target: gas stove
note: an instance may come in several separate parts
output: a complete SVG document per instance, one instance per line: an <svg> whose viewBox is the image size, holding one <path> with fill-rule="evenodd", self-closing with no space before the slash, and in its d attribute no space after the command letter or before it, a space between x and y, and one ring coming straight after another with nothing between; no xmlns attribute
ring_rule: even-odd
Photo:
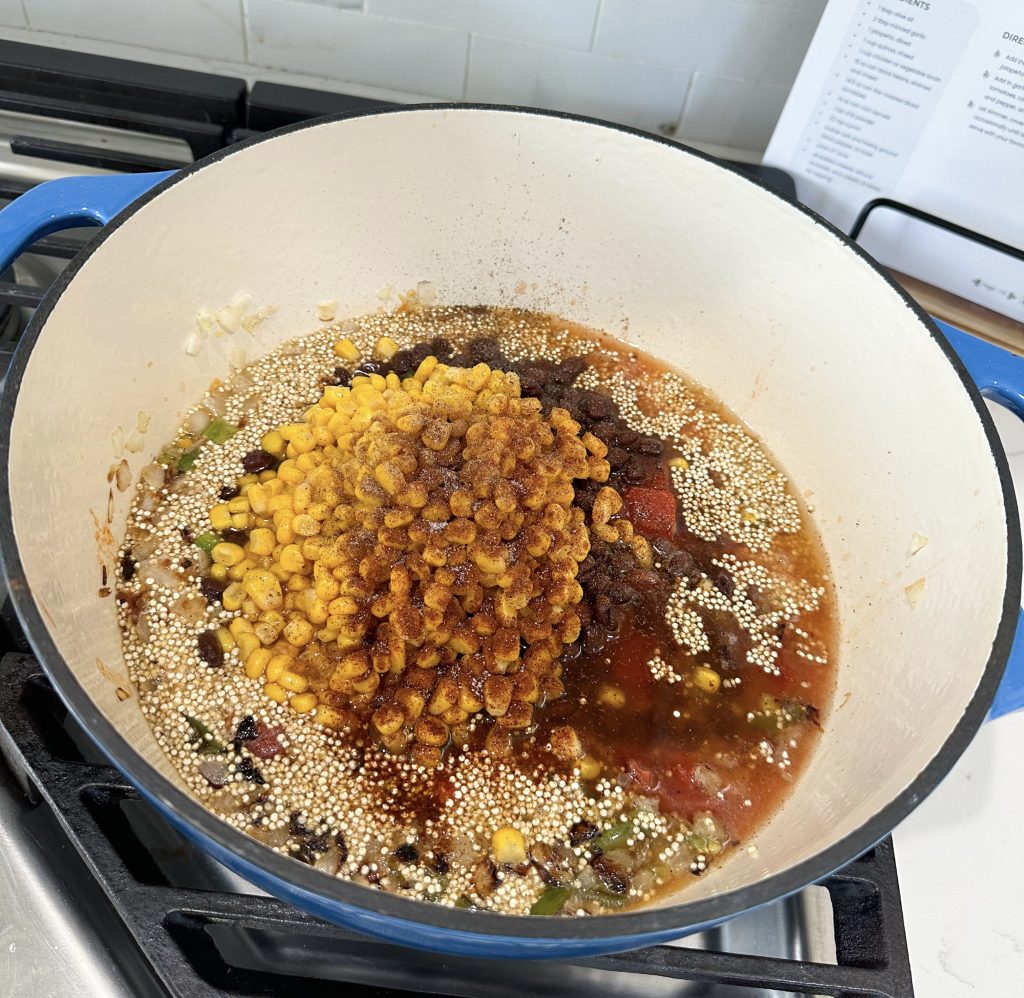
<svg viewBox="0 0 1024 998"><path fill-rule="evenodd" d="M53 692L5 604L0 618L0 995L189 996L325 995L344 985L347 994L535 995L764 996L788 993L905 997L914 993L893 842L889 838L845 869L794 896L665 946L567 963L491 962L426 954L371 940L313 918L257 890L196 849L163 821L101 756ZM0 203L51 177L88 172L130 172L174 168L249 135L325 113L362 109L373 102L364 98L240 80L0 41ZM0 378L31 312L63 265L78 252L90 234L80 230L44 238L0 277ZM792 179L778 170L736 164L792 196Z"/></svg>

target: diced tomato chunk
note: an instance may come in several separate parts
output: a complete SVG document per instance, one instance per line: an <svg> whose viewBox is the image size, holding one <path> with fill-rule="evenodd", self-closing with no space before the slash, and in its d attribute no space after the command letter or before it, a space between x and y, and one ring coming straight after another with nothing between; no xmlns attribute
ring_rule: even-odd
<svg viewBox="0 0 1024 998"><path fill-rule="evenodd" d="M658 538L671 539L674 533L676 521L676 496L669 490L643 487L634 487L627 490L623 496L628 518L637 532L649 538Z"/></svg>
<svg viewBox="0 0 1024 998"><path fill-rule="evenodd" d="M689 820L696 811L715 810L719 802L695 777L696 761L687 755L677 754L673 757L656 750L651 755L638 755L628 760L626 770L640 792L658 799L664 811L682 815Z"/></svg>
<svg viewBox="0 0 1024 998"><path fill-rule="evenodd" d="M285 751L280 739L283 734L283 729L277 726L267 725L257 722L257 734L255 738L246 742L246 746L252 755L265 759L272 758Z"/></svg>

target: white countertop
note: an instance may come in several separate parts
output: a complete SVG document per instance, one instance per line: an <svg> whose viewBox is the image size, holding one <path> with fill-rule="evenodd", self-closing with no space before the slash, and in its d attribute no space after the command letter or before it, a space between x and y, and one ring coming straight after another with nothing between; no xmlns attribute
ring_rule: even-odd
<svg viewBox="0 0 1024 998"><path fill-rule="evenodd" d="M937 790L893 833L915 992L918 998L1017 998L1024 993L1024 710L985 724L961 759ZM1024 496L1024 426L1000 408L994 415L1008 455L1018 497Z"/></svg>

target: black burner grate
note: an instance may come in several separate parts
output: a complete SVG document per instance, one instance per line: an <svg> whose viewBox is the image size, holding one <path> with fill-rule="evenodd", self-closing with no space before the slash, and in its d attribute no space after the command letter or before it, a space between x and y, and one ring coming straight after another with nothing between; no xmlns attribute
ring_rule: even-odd
<svg viewBox="0 0 1024 998"><path fill-rule="evenodd" d="M175 998L269 998L299 994L307 998L334 995L342 984L347 995L445 994L450 996L645 994L652 980L743 986L815 995L910 998L913 994L893 848L890 839L822 883L831 897L838 966L664 945L611 956L559 962L496 962L427 954L376 941L329 924L266 895L247 893L245 884L216 888L215 869L225 881L232 877L183 839L168 840L166 824L112 766L106 765L63 706L32 656L9 654L0 662L0 746L11 760L20 783L36 804L50 807L133 938L154 983ZM148 841L155 827L162 833L161 845ZM675 994L709 994L699 988Z"/></svg>

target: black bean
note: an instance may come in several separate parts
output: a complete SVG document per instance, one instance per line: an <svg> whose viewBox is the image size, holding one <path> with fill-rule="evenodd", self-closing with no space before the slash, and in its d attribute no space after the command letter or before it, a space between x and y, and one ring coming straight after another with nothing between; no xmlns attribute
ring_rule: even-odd
<svg viewBox="0 0 1024 998"><path fill-rule="evenodd" d="M496 339L489 337L480 337L467 344L466 353L474 365L481 362L491 364L503 359L502 353Z"/></svg>
<svg viewBox="0 0 1024 998"><path fill-rule="evenodd" d="M660 438L653 436L647 436L641 438L636 445L636 449L642 454L660 457L664 446L663 442Z"/></svg>
<svg viewBox="0 0 1024 998"><path fill-rule="evenodd" d="M241 493L237 486L224 485L219 491L218 494L219 501L226 502L237 497Z"/></svg>
<svg viewBox="0 0 1024 998"><path fill-rule="evenodd" d="M339 863L344 863L348 857L348 849L346 840L342 831L337 831L334 837L334 842L339 854Z"/></svg>
<svg viewBox="0 0 1024 998"><path fill-rule="evenodd" d="M381 369L386 365L382 362L371 360L363 360L353 373L351 377L363 376L367 376L374 373L380 373Z"/></svg>
<svg viewBox="0 0 1024 998"><path fill-rule="evenodd" d="M305 825L301 819L301 812L295 811L289 815L289 831L292 836L304 836L309 834L309 830Z"/></svg>
<svg viewBox="0 0 1024 998"><path fill-rule="evenodd" d="M614 443L626 449L631 448L638 442L640 434L624 426L615 429L612 435Z"/></svg>
<svg viewBox="0 0 1024 998"><path fill-rule="evenodd" d="M413 369L418 368L421 363L432 353L429 343L418 343L409 352L410 363Z"/></svg>
<svg viewBox="0 0 1024 998"><path fill-rule="evenodd" d="M639 591L649 591L657 588L661 581L660 577L656 571L637 568L629 571L625 577L625 583L630 587Z"/></svg>
<svg viewBox="0 0 1024 998"><path fill-rule="evenodd" d="M137 564L130 552L125 552L121 559L120 566L122 578L125 582L130 581L134 576Z"/></svg>
<svg viewBox="0 0 1024 998"><path fill-rule="evenodd" d="M350 371L346 368L342 366L334 367L333 376L333 382L335 386L348 387L351 383L352 376Z"/></svg>
<svg viewBox="0 0 1024 998"><path fill-rule="evenodd" d="M602 882L608 890L616 894L625 894L629 888L629 878L623 870L603 856L593 858L590 864Z"/></svg>
<svg viewBox="0 0 1024 998"><path fill-rule="evenodd" d="M647 481L651 476L653 468L649 459L636 455L632 455L627 461L622 470L627 482L633 485L638 485Z"/></svg>
<svg viewBox="0 0 1024 998"><path fill-rule="evenodd" d="M675 550L663 564L663 567L668 574L676 578L681 578L689 575L693 572L695 564L693 557L687 552L682 550Z"/></svg>
<svg viewBox="0 0 1024 998"><path fill-rule="evenodd" d="M242 459L242 465L244 470L248 473L258 473L272 468L277 462L277 457L262 449L255 449L245 454Z"/></svg>
<svg viewBox="0 0 1024 998"><path fill-rule="evenodd" d="M614 606L610 620L616 627L618 622L615 621L615 608L622 607L631 603L636 599L636 591L624 582L619 582L610 588L610 597Z"/></svg>
<svg viewBox="0 0 1024 998"><path fill-rule="evenodd" d="M253 715L246 715L238 724L234 737L235 741L247 741L255 739L259 733L256 721Z"/></svg>
<svg viewBox="0 0 1024 998"><path fill-rule="evenodd" d="M186 524L178 529L182 537L187 543L191 543L195 538L195 533L191 527Z"/></svg>
<svg viewBox="0 0 1024 998"><path fill-rule="evenodd" d="M589 575L586 588L591 596L596 597L594 607L595 617L598 613L598 601L604 600L607 603L607 593L611 587L611 578L605 573L598 570Z"/></svg>
<svg viewBox="0 0 1024 998"><path fill-rule="evenodd" d="M608 396L596 391L587 391L585 398L585 410L589 418L596 420L607 420L617 415L618 405Z"/></svg>
<svg viewBox="0 0 1024 998"><path fill-rule="evenodd" d="M408 863L416 863L419 859L419 852L415 845L408 843L402 843L393 852L394 857L401 862Z"/></svg>
<svg viewBox="0 0 1024 998"><path fill-rule="evenodd" d="M302 862L311 865L315 863L318 857L310 842L302 841L294 852L293 855Z"/></svg>
<svg viewBox="0 0 1024 998"><path fill-rule="evenodd" d="M206 600L208 604L221 602L223 593L227 586L226 582L215 579L211 577L205 577L201 580L199 589L200 593Z"/></svg>
<svg viewBox="0 0 1024 998"><path fill-rule="evenodd" d="M629 456L625 450L617 446L614 446L609 448L606 458L612 470L617 470L623 467L627 461Z"/></svg>
<svg viewBox="0 0 1024 998"><path fill-rule="evenodd" d="M436 337L430 343L430 347L431 351L439 360L443 360L452 353L452 347L449 340L443 337Z"/></svg>
<svg viewBox="0 0 1024 998"><path fill-rule="evenodd" d="M223 651L214 631L209 630L200 634L197 640L200 658L208 666L212 668L219 668L223 666Z"/></svg>
<svg viewBox="0 0 1024 998"><path fill-rule="evenodd" d="M602 593L597 595L593 602L593 607L594 619L599 624L606 625L610 624L612 603L608 595Z"/></svg>
<svg viewBox="0 0 1024 998"><path fill-rule="evenodd" d="M587 365L585 358L578 356L564 358L560 365L560 371L568 375L570 381L575 380L586 369Z"/></svg>
<svg viewBox="0 0 1024 998"><path fill-rule="evenodd" d="M572 825L569 829L569 838L570 844L574 847L593 839L598 835L599 831L597 826L587 821L581 821Z"/></svg>
<svg viewBox="0 0 1024 998"><path fill-rule="evenodd" d="M446 856L443 852L439 852L435 851L433 855L433 860L432 864L433 868L439 875L443 876L449 873L450 869L450 864Z"/></svg>
<svg viewBox="0 0 1024 998"><path fill-rule="evenodd" d="M236 762L236 768L242 775L245 780L256 785L265 785L265 781L260 770L253 763L251 757L245 756Z"/></svg>
<svg viewBox="0 0 1024 998"><path fill-rule="evenodd" d="M248 532L243 530L239 530L231 528L221 532L222 540L242 546L248 542Z"/></svg>
<svg viewBox="0 0 1024 998"><path fill-rule="evenodd" d="M581 642L577 641L563 646L562 651L559 657L559 663L566 664L578 658L582 651L582 647ZM579 613L581 604L576 607L578 615Z"/></svg>
<svg viewBox="0 0 1024 998"><path fill-rule="evenodd" d="M723 569L716 573L712 581L715 588L727 598L731 599L734 592L734 581L730 573Z"/></svg>

